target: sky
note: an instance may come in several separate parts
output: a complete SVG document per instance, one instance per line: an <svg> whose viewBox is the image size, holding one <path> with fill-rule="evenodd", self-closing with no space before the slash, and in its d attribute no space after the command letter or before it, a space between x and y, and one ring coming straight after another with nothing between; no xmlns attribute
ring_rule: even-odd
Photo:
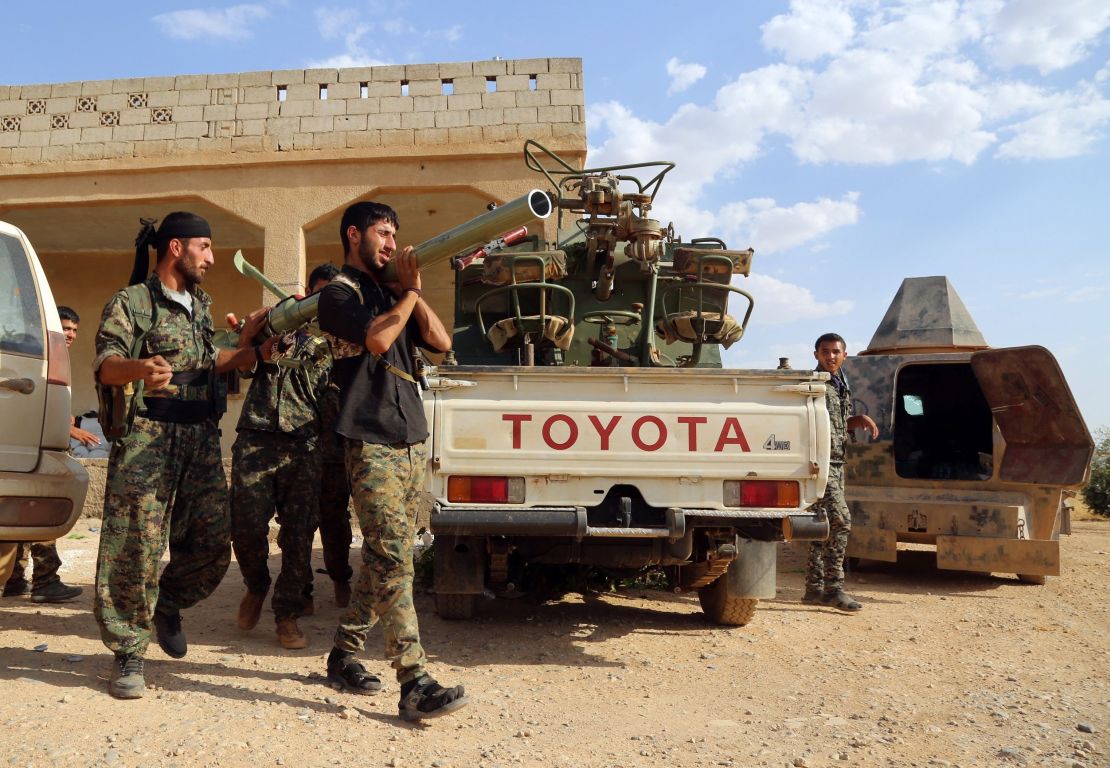
<svg viewBox="0 0 1110 768"><path fill-rule="evenodd" d="M947 275L992 347L1044 345L1057 357L1090 428L1110 426L1110 100L1110 4L1104 0L748 0L742 2L530 3L379 0L216 2L5 3L0 85L201 73L509 58L580 57L583 61L590 166L663 159L678 163L657 196L654 214L687 239L717 235L736 248L755 247L752 275L739 284L757 298L747 336L724 355L728 366L768 368L787 355L795 367L812 365L812 339L831 329L847 338L850 353L864 349L905 276Z"/></svg>

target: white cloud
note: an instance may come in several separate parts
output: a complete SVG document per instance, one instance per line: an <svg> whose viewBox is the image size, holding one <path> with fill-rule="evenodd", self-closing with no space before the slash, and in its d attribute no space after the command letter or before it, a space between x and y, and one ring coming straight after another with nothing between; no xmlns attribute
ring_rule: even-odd
<svg viewBox="0 0 1110 768"><path fill-rule="evenodd" d="M307 66L311 68L344 68L374 66L389 63L371 54L362 42L364 38L371 30L371 25L361 19L365 15L353 8L342 8L320 7L315 12L318 30L322 38L326 40L342 39L346 51L321 60L310 61Z"/></svg>
<svg viewBox="0 0 1110 768"><path fill-rule="evenodd" d="M1042 112L1026 120L1010 126L1008 131L1014 135L998 147L997 156L1004 158L1035 159L1057 159L1073 157L1087 153L1105 135L1110 124L1110 100L1093 95L1089 100L1072 103L1055 110Z"/></svg>
<svg viewBox="0 0 1110 768"><path fill-rule="evenodd" d="M670 84L667 91L668 95L684 91L704 77L707 71L705 66L694 63L682 63L677 57L671 57L666 64L666 70L671 79Z"/></svg>
<svg viewBox="0 0 1110 768"><path fill-rule="evenodd" d="M1086 57L1110 24L1110 5L1103 0L1014 0L1001 6L987 19L988 32L983 44L997 65L1008 68L1025 66L1034 67L1045 74L1071 66Z"/></svg>
<svg viewBox="0 0 1110 768"><path fill-rule="evenodd" d="M849 43L855 34L855 22L846 2L822 2L818 0L791 0L789 13L776 16L762 27L762 43L767 49L781 51L788 62L806 62L841 52Z"/></svg>
<svg viewBox="0 0 1110 768"><path fill-rule="evenodd" d="M857 193L849 193L841 200L822 198L814 202L804 202L785 207L777 205L773 199L751 199L726 205L718 212L717 229L725 233L728 239L754 247L759 254L775 253L809 243L838 228L854 224L859 220L861 213Z"/></svg>
<svg viewBox="0 0 1110 768"><path fill-rule="evenodd" d="M835 299L823 301L813 295L812 291L805 287L786 282L762 273L754 273L734 284L756 297L756 304L751 320L760 324L782 324L803 320L809 320L846 315L854 309L854 302L846 299ZM838 286L831 285L830 290L835 294L841 290Z"/></svg>
<svg viewBox="0 0 1110 768"><path fill-rule="evenodd" d="M269 17L269 11L260 4L243 4L220 9L186 9L155 15L152 20L170 37L186 40L204 39L232 40L248 38L254 33L249 25Z"/></svg>

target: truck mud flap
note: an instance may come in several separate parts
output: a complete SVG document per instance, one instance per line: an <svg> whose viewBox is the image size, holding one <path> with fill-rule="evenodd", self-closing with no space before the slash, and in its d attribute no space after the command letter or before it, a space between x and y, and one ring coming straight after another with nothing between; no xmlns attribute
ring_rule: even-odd
<svg viewBox="0 0 1110 768"><path fill-rule="evenodd" d="M897 562L897 532L890 530L867 527L853 527L850 532L847 550L847 556L852 557L889 562Z"/></svg>
<svg viewBox="0 0 1110 768"><path fill-rule="evenodd" d="M776 597L777 543L741 539L737 539L738 555L729 566L728 570L722 578L727 580L727 593L729 597L740 598L770 599Z"/></svg>
<svg viewBox="0 0 1110 768"><path fill-rule="evenodd" d="M938 535L937 540L937 567L943 569L983 572L1002 572L1029 575L1058 576L1060 571L1059 542L1054 540L1033 540L1007 539L965 536Z"/></svg>

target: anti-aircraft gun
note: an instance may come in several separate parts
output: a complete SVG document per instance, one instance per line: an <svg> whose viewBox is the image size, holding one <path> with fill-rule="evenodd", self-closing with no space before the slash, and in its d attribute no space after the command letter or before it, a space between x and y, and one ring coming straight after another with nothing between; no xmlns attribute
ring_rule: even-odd
<svg viewBox="0 0 1110 768"><path fill-rule="evenodd" d="M824 374L806 371L722 369L720 350L742 339L755 299L732 281L750 274L753 250L731 250L717 237L684 241L650 214L662 182L674 165L664 161L578 170L532 140L523 148L526 166L547 178L558 219L556 240L547 243L537 236L494 252L455 258L454 352L429 375L432 390L424 400L431 427L429 489L436 499L430 524L435 535L436 610L448 619L472 616L480 594L511 594L527 583L532 565L598 569L619 578L662 567L674 590L697 592L706 615L721 623L742 625L751 619L758 599L775 595L776 541L824 539L828 525L805 510L824 493L828 468L828 415L824 405Z"/></svg>

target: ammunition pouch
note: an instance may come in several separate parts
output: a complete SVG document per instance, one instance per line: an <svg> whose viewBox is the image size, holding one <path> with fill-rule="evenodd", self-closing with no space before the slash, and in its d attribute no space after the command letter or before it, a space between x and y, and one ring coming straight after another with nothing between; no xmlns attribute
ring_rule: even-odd
<svg viewBox="0 0 1110 768"><path fill-rule="evenodd" d="M97 383L95 387L98 398L98 418L106 438L110 441L114 441L127 435L130 431L138 401L135 385L142 386L142 381L120 386L110 386Z"/></svg>

